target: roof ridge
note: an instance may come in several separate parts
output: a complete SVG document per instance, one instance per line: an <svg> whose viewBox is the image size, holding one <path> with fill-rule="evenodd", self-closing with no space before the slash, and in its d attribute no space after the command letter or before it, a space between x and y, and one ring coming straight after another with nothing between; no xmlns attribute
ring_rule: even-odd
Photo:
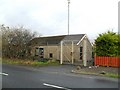
<svg viewBox="0 0 120 90"><path fill-rule="evenodd" d="M54 36L40 36L44 38L47 37L56 37L65 36L67 35L58 35Z"/></svg>
<svg viewBox="0 0 120 90"><path fill-rule="evenodd" d="M55 37L66 36L71 36L75 35L73 36L80 35L86 35L84 34L70 34L68 35L60 35L48 36L39 36L42 37ZM37 38L39 38L38 36Z"/></svg>

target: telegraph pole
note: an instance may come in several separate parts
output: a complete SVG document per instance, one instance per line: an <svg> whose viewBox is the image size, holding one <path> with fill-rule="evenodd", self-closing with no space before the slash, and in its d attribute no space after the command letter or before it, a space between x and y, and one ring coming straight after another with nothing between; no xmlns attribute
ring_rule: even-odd
<svg viewBox="0 0 120 90"><path fill-rule="evenodd" d="M68 36L69 34L69 10L70 0L68 0Z"/></svg>

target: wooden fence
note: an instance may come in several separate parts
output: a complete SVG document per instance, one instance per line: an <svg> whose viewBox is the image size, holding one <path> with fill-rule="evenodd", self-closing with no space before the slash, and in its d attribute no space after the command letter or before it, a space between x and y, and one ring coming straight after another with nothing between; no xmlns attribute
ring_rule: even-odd
<svg viewBox="0 0 120 90"><path fill-rule="evenodd" d="M120 67L120 57L111 57L99 56L95 56L94 62L96 62L93 64L101 66L107 66L116 67Z"/></svg>

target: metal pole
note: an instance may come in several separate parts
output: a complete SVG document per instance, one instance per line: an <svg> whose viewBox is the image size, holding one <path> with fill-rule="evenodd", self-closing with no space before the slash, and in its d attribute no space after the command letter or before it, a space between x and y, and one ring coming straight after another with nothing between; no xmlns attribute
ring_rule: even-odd
<svg viewBox="0 0 120 90"><path fill-rule="evenodd" d="M68 36L69 34L69 8L70 0L68 0Z"/></svg>

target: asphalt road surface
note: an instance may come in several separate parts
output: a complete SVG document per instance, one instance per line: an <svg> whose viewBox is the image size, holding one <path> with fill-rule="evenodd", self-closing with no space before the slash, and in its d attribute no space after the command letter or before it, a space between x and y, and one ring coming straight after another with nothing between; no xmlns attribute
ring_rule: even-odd
<svg viewBox="0 0 120 90"><path fill-rule="evenodd" d="M118 88L118 80L116 79L104 77L88 75L84 75L76 74L69 72L75 67L67 65L60 66L56 66L38 67L31 67L25 66L9 65L5 65L5 63L2 67L2 73L1 71L2 79L2 88L56 88L68 90L72 90L74 88Z"/></svg>

